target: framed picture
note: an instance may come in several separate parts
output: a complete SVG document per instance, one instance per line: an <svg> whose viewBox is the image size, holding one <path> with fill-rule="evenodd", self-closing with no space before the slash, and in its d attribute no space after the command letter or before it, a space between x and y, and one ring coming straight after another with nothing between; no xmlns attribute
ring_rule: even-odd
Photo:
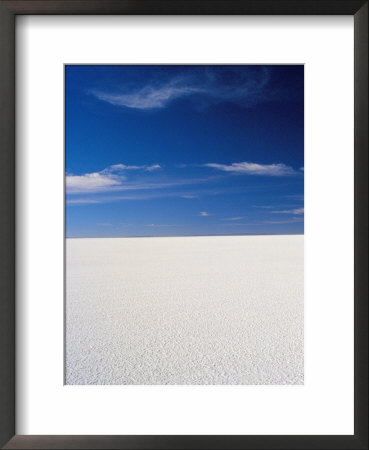
<svg viewBox="0 0 369 450"><path fill-rule="evenodd" d="M368 146L368 5L366 1L318 2L191 2L87 1L0 1L1 100L2 258L1 446L10 448L367 448Z"/></svg>

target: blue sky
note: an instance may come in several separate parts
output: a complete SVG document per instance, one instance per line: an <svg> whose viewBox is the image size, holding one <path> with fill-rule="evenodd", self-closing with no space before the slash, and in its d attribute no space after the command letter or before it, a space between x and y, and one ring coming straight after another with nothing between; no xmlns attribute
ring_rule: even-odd
<svg viewBox="0 0 369 450"><path fill-rule="evenodd" d="M279 66L246 65L224 66L164 66L126 65L118 66L70 65L65 67L66 185L66 237L169 236L268 234L303 234L304 227L304 66L283 65Z"/></svg>

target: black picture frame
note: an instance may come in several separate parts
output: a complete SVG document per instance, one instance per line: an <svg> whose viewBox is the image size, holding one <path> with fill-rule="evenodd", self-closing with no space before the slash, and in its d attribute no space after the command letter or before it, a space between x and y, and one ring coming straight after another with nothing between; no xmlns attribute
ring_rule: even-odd
<svg viewBox="0 0 369 450"><path fill-rule="evenodd" d="M8 449L165 449L368 449L368 443L368 1L362 0L40 0L10 0L0 2L0 293L1 297L0 308L0 446ZM354 296L355 342L354 435L344 436L269 436L211 436L207 435L189 436L133 436L129 435L111 436L47 436L15 435L16 394L15 389L16 362L15 355L15 299L16 289L15 266L15 224L15 163L15 16L22 14L86 14L90 15L119 14L129 15L133 14L240 15L354 15L355 102L354 159L355 168L354 181L355 196L354 203L354 250Z"/></svg>

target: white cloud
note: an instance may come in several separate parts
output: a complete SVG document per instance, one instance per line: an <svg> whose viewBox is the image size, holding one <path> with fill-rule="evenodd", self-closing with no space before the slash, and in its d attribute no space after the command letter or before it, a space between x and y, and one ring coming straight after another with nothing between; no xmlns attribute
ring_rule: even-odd
<svg viewBox="0 0 369 450"><path fill-rule="evenodd" d="M304 214L304 208L302 207L300 208L292 209L288 210L272 211L273 214L287 214L300 215Z"/></svg>
<svg viewBox="0 0 369 450"><path fill-rule="evenodd" d="M122 179L112 174L106 174L99 172L95 172L93 173L88 173L81 175L66 175L66 185L68 193L92 193L97 192L108 191L115 187L120 186Z"/></svg>
<svg viewBox="0 0 369 450"><path fill-rule="evenodd" d="M226 218L223 220L232 221L236 221L241 220L244 218L242 217L229 217L231 218Z"/></svg>
<svg viewBox="0 0 369 450"><path fill-rule="evenodd" d="M302 207L303 208L298 208L293 210L293 214L304 214L304 208Z"/></svg>
<svg viewBox="0 0 369 450"><path fill-rule="evenodd" d="M227 172L235 173L240 174L257 175L274 176L283 176L296 174L296 172L293 168L282 163L265 165L256 163L244 162L239 163L225 164L212 163L204 164L204 166Z"/></svg>
<svg viewBox="0 0 369 450"><path fill-rule="evenodd" d="M147 166L143 169L150 172L158 169L161 169L161 166L158 164L153 164L155 165Z"/></svg>
<svg viewBox="0 0 369 450"><path fill-rule="evenodd" d="M115 171L132 170L137 170L141 168L141 166L132 166L134 165L129 166L122 164L118 163L120 164L116 164L109 166L109 168L103 170L108 171Z"/></svg>
<svg viewBox="0 0 369 450"><path fill-rule="evenodd" d="M200 216L205 217L207 217L211 215L207 212L205 211L201 211L203 212L200 212Z"/></svg>
<svg viewBox="0 0 369 450"><path fill-rule="evenodd" d="M125 165L118 163L110 166L98 172L86 173L81 175L67 174L66 177L66 186L68 194L73 194L107 192L121 190L132 190L158 188L163 187L163 184L138 184L128 182L124 184L123 183L126 179L122 172L133 170L139 170L147 172L152 172L162 167L158 164L137 166L131 165Z"/></svg>

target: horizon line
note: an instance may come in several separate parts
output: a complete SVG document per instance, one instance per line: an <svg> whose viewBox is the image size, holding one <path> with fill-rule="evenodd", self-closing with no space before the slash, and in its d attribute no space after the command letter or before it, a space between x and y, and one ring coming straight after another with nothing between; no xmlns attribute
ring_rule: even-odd
<svg viewBox="0 0 369 450"><path fill-rule="evenodd" d="M205 235L204 234L198 235L175 235L165 236L147 235L125 236L65 236L65 239L113 239L146 238L175 238L182 237L186 238L195 237L225 237L248 236L304 236L304 233L265 233L253 234L229 234L217 235L213 234Z"/></svg>

